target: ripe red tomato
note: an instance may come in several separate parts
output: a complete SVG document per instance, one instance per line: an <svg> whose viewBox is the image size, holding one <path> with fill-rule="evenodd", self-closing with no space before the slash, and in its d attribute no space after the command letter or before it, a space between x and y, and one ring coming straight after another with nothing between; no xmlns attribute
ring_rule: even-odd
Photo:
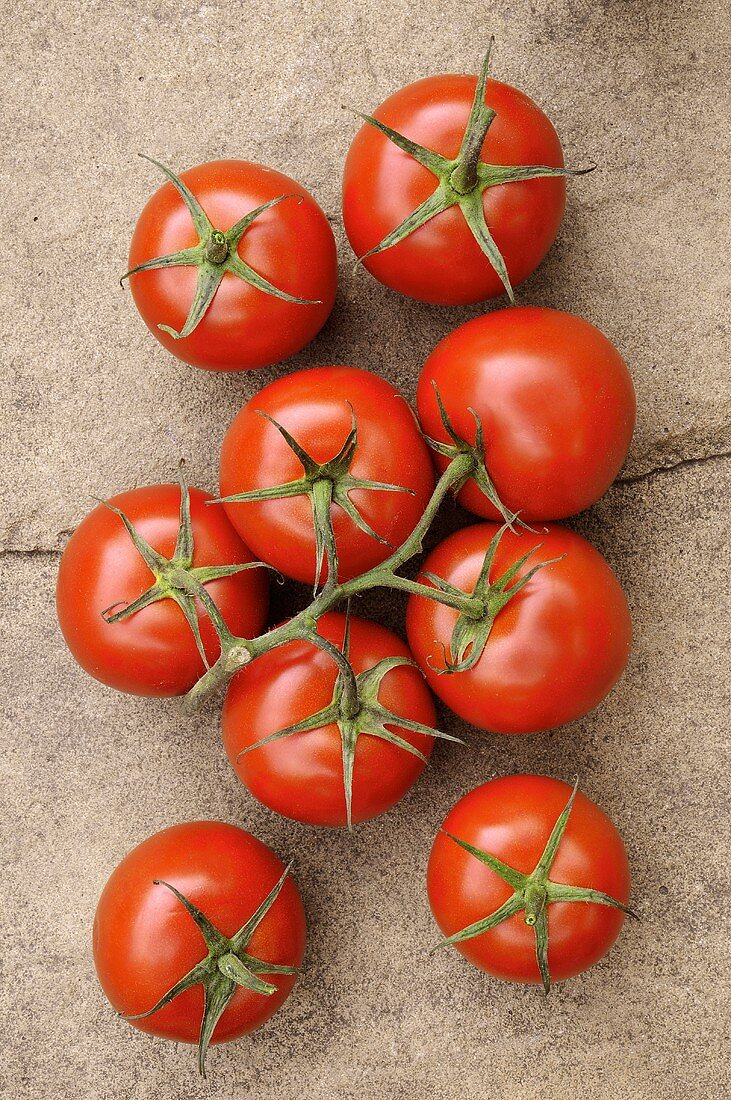
<svg viewBox="0 0 731 1100"><path fill-rule="evenodd" d="M619 679L627 662L631 645L631 620L623 590L605 559L582 536L555 524L543 534L504 532L488 575L492 584L533 547L542 547L518 570L515 581L526 575L533 565L564 555L563 559L540 569L497 615L484 649L475 666L467 671L443 672L459 612L424 597L410 596L406 620L409 645L432 690L454 711L473 725L498 733L519 734L548 730L579 718L597 706ZM422 570L440 577L464 592L473 592L490 543L500 529L495 524L483 523L457 531L436 547L425 560Z"/></svg>
<svg viewBox="0 0 731 1100"><path fill-rule="evenodd" d="M460 326L439 343L424 365L417 390L417 408L424 433L441 442L450 442L440 416L435 390L436 385L449 419L457 434L473 444L476 430L472 409L483 421L486 467L503 505L530 521L563 518L585 509L601 497L619 472L628 450L635 422L635 397L631 377L617 349L596 327L576 316L547 308L525 307L497 311ZM474 513L493 520L499 513L472 480L460 492L459 501ZM443 470L449 459L437 454L437 464Z"/></svg>
<svg viewBox="0 0 731 1100"><path fill-rule="evenodd" d="M192 969L207 960L206 982L217 982L231 996L213 1031L212 1043L231 1041L259 1027L279 1009L293 988L295 975L277 968L299 968L304 954L306 929L303 905L295 882L288 874L271 906L236 953L247 968L275 989L265 994L235 983L228 989L207 949L199 924L169 887L174 887L209 920L219 935L230 940L252 918L263 901L274 891L285 869L280 859L264 844L242 829L216 821L200 821L169 827L143 841L126 856L111 875L101 895L94 920L93 943L95 965L101 986L115 1010L126 1017L146 1013ZM204 1010L203 987L194 983L157 1011L129 1022L140 1030L178 1042L199 1043ZM207 1042L201 1041L201 1070Z"/></svg>
<svg viewBox="0 0 731 1100"><path fill-rule="evenodd" d="M491 780L465 795L447 815L435 840L428 865L427 888L432 913L445 936L450 937L498 910L513 896L514 888L472 853L456 843L453 837L493 856L524 875L530 874L539 862L549 838L572 793L569 784L539 775L515 775ZM598 891L626 907L629 899L630 875L625 847L613 823L598 806L578 792L548 875L552 883ZM551 901L550 894L546 904L548 941L547 964L551 979L561 981L588 969L608 953L618 936L626 916L620 907L583 900ZM453 944L468 960L497 978L524 983L539 983L542 979L537 960L536 925L526 923L526 912L519 910L488 930Z"/></svg>
<svg viewBox="0 0 731 1100"><path fill-rule="evenodd" d="M270 808L290 818L312 824L340 826L347 824L342 737L336 720L304 732L297 732L258 748L250 748L264 738L316 714L332 702L338 670L331 657L308 642L298 640L262 655L238 674L231 683L223 709L223 734L225 749L238 776L252 794ZM357 736L352 783L352 822L357 823L377 816L398 802L414 784L425 766L425 759L366 731ZM400 726L399 720L434 728L435 712L431 696L418 670L407 664L387 670L378 689L378 704L395 718L385 726L427 758L431 755L434 737ZM395 634L373 622L351 616L349 659L356 674L365 672L390 657L410 659L410 652ZM342 650L346 617L332 611L318 621L318 632Z"/></svg>
<svg viewBox="0 0 731 1100"><path fill-rule="evenodd" d="M160 599L120 622L108 623L101 614L107 609L136 601L154 582L155 578L134 545L120 517L101 504L85 518L70 538L61 560L56 591L59 622L68 647L80 665L95 678L118 690L145 696L168 696L185 694L205 671L192 631L180 607L170 598ZM135 489L112 497L110 503L124 512L146 541L169 560L173 555L179 528L180 486L168 484ZM268 580L265 569L252 569L208 582L205 586L230 629L237 635L252 637L259 633L265 622L268 603ZM205 506L212 497L197 489L189 490L193 541L193 568L244 563L254 560L220 508ZM204 609L197 604L198 622L203 645L209 664L214 662L220 651L217 635Z"/></svg>
<svg viewBox="0 0 731 1100"><path fill-rule="evenodd" d="M271 200L288 197L260 213L229 251L277 290L309 303L286 301L226 270L210 304L192 333L180 339L158 327L163 325L181 333L196 295L197 280L204 269L193 264L168 266L130 275L130 285L137 308L152 334L176 357L203 369L237 371L267 366L293 355L313 339L331 312L335 297L337 274L335 242L328 221L313 197L295 180L262 165L240 160L218 160L183 171L181 178L211 222L199 233L184 199L170 180L154 193L139 217L130 246L129 270L154 259L206 244L212 227L221 237L245 216ZM209 279L222 272L229 258L205 270Z"/></svg>
<svg viewBox="0 0 731 1100"><path fill-rule="evenodd" d="M220 480L221 497L264 490L303 478L304 465L275 427L261 412L280 423L318 464L328 463L341 451L355 421L358 442L348 468L334 479L346 492L351 505L384 542L362 528L336 503L329 509L338 551L340 580L359 575L384 560L407 537L421 517L434 485L432 462L414 416L400 392L383 379L365 371L343 366L328 366L284 376L263 389L237 414L224 439L221 457ZM225 505L228 517L255 554L286 575L311 584L317 575L312 503L303 486L301 494L283 498ZM406 491L352 487L349 478L377 482Z"/></svg>
<svg viewBox="0 0 731 1100"><path fill-rule="evenodd" d="M449 305L468 304L497 296L505 291L503 282L478 244L459 205L452 205L389 249L363 259L367 269L382 283L401 293L426 302ZM343 213L345 230L356 255L364 257L441 186L433 173L368 123L358 131L346 158L343 185ZM555 239L565 207L565 181L561 177L522 180L487 187L482 194L483 217L505 262L510 281L514 287L534 271ZM453 161L459 153L477 87L476 76L440 75L417 81L397 91L376 109L373 116L413 141ZM494 165L544 165L556 168L564 166L561 145L551 122L529 97L509 85L490 79L487 83L485 103L496 112L482 147L481 160Z"/></svg>

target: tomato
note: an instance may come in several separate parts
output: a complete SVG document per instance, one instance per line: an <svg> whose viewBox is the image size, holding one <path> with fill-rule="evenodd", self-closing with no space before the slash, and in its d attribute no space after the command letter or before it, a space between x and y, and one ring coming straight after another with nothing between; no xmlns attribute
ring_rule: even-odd
<svg viewBox="0 0 731 1100"><path fill-rule="evenodd" d="M153 835L132 850L115 869L102 892L95 915L93 935L94 958L99 981L114 1010L127 1017L146 1014L129 1022L139 1030L176 1041L200 1044L201 1072L208 1039L203 1033L204 1008L203 987L230 998L215 1022L216 1006L208 1005L205 1022L214 1024L212 1043L231 1041L259 1027L279 1009L291 991L304 954L306 929L303 905L295 882L289 875L280 883L285 867L272 850L243 829L213 820L174 825ZM225 979L215 961L228 946L247 968L243 981L254 974L271 987L267 993ZM208 953L199 922L169 887L173 887L214 926L220 950ZM206 962L205 972L166 1005L150 1013L160 999L198 965ZM238 948L224 944L249 922L255 926ZM251 922L260 905L273 893L273 901L268 911Z"/></svg>
<svg viewBox="0 0 731 1100"><path fill-rule="evenodd" d="M490 780L463 797L447 815L433 845L427 870L427 889L432 912L445 937L451 937L494 913L517 893L515 911L494 926L453 944L473 964L498 978L523 983L562 981L589 968L607 954L621 932L630 892L630 875L625 847L613 823L599 807L581 793L576 794L554 857L545 870L559 900L537 882L527 905L520 883L508 884L497 871L459 843L467 844L526 876L536 869L549 839L569 801L571 790L569 784L540 775L516 775ZM537 959L538 935L547 934L547 957L542 974ZM541 930L541 905L548 919Z"/></svg>
<svg viewBox="0 0 731 1100"><path fill-rule="evenodd" d="M57 584L57 612L64 637L77 662L96 679L118 690L145 696L171 696L186 693L205 671L193 632L180 606L171 598L160 599L121 621L110 623L102 616L105 611L133 603L156 581L118 515L101 504L84 519L69 540L61 560ZM174 554L180 523L181 489L172 483L134 489L111 498L109 503L124 512L142 537L169 560ZM205 506L212 497L198 489L189 490L193 548L192 569L252 562L252 556L220 508ZM232 632L245 637L256 636L264 624L267 611L268 580L265 569L254 568L210 581L205 586ZM194 611L208 663L214 662L220 651L217 635L204 609L198 603Z"/></svg>
<svg viewBox="0 0 731 1100"><path fill-rule="evenodd" d="M316 464L328 464L342 449L355 422L358 437L353 455L336 475L324 469L301 486L297 496L225 504L230 520L257 557L297 580L312 583L317 575L316 547L310 491L314 480L334 484L333 493L342 492L342 502L358 514L348 514L335 498L329 512L339 557L339 578L345 579L358 575L383 561L410 534L428 503L434 482L432 462L412 412L400 392L383 379L365 371L343 366L326 366L282 377L259 392L238 414L225 436L221 453L220 484L222 498L245 493L265 494L270 488L303 479L304 464L264 413L286 428ZM354 487L352 479L377 483L386 488ZM357 523L358 516L371 528L370 532Z"/></svg>
<svg viewBox="0 0 731 1100"><path fill-rule="evenodd" d="M488 574L492 584L533 547L536 551L518 571L514 583L525 577L532 566L565 555L561 560L542 566L496 615L486 643L473 668L456 672L444 672L459 612L417 594L408 599L406 623L410 648L433 690L453 711L475 726L498 733L519 734L548 730L579 718L597 706L619 679L627 662L631 645L631 618L621 586L604 558L581 536L556 524L539 534L504 532ZM498 534L497 524L483 523L457 531L437 546L423 563L423 574L431 573L466 593L473 592L492 539ZM475 622L476 629L490 620L487 613Z"/></svg>
<svg viewBox="0 0 731 1100"><path fill-rule="evenodd" d="M306 641L294 641L260 656L238 674L231 683L223 709L223 735L226 752L238 776L252 794L270 808L293 819L317 825L344 826L347 822L343 754L343 733L335 717L305 732L298 732L255 748L262 739L318 714L332 703L338 670L331 656ZM378 686L377 698L380 708L391 713L392 721L385 717L386 727L422 755L416 755L383 737L383 716L370 723L365 699L359 716L352 777L352 823L378 816L399 801L418 779L432 750L434 735L405 727L400 722L416 723L426 731L435 725L434 704L421 675L411 664L403 664L386 671ZM349 658L355 673L364 673L391 658L410 659L409 651L395 634L373 623L353 616L350 620ZM318 633L342 649L346 618L333 611L318 620ZM377 736L370 732L376 724L382 732Z"/></svg>
<svg viewBox="0 0 731 1100"><path fill-rule="evenodd" d="M447 160L431 169L412 157L369 122L359 130L346 158L343 185L343 213L345 230L353 249L373 276L396 291L425 302L448 305L468 304L491 298L526 279L543 259L557 234L565 206L565 181L559 176L488 183L481 195L475 190L465 204L463 195L454 192L450 183L476 95L481 97L476 76L438 75L412 83L393 94L375 110L373 118ZM545 166L561 170L563 163L561 144L549 119L527 95L509 85L490 79L481 100L496 112L480 150L483 174L493 180L506 174L488 170L486 166ZM451 204L394 245L371 256L366 255L439 190ZM492 238L507 270L502 278L486 254L485 233ZM467 221L469 217L480 223L482 248Z"/></svg>
<svg viewBox="0 0 731 1100"><path fill-rule="evenodd" d="M218 160L191 168L180 176L206 221L197 229L189 205L178 190L174 174L163 168L169 180L153 194L139 217L130 245L129 264L130 271L154 259L201 247L187 262L130 274L130 285L136 306L152 334L179 359L207 370L239 371L276 363L296 353L314 338L331 312L335 297L337 274L335 242L328 221L313 197L298 182L268 167L241 160ZM208 304L192 332L180 338L196 294L197 280L207 277ZM243 218L265 204L286 197L258 214L237 243L222 244L223 236ZM220 262L200 265L200 250L208 247L208 256L219 243L221 248ZM232 269L238 261L248 265L246 278L239 277ZM303 301L283 300L281 293Z"/></svg>
<svg viewBox="0 0 731 1100"><path fill-rule="evenodd" d="M423 367L417 390L418 413L425 434L443 443L451 441L442 423L434 387L438 390L451 425L459 436L474 444L476 427L472 409L483 422L487 471L503 504L529 521L563 518L589 507L607 490L622 466L631 441L635 418L635 398L631 377L617 349L596 327L576 316L547 308L525 307L493 312L460 326L439 343ZM497 510L472 480L459 493L460 504L482 517L498 518ZM437 454L438 467L444 468L449 459Z"/></svg>

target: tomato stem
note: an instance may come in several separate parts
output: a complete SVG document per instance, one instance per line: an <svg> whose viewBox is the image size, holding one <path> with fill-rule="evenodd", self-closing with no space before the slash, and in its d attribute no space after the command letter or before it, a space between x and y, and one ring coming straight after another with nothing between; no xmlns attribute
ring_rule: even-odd
<svg viewBox="0 0 731 1100"><path fill-rule="evenodd" d="M451 187L460 195L467 195L477 187L479 181L478 171L483 145L489 128L497 113L485 104L485 95L490 56L494 40L491 35L478 79L470 115L458 157L458 163L450 175L449 180Z"/></svg>
<svg viewBox="0 0 731 1100"><path fill-rule="evenodd" d="M214 231L209 238L205 246L205 253L206 259L215 264L223 264L229 253L229 248L224 234L219 231Z"/></svg>
<svg viewBox="0 0 731 1100"><path fill-rule="evenodd" d="M531 882L525 889L523 894L524 906L524 923L530 927L535 926L546 904L547 897L545 888Z"/></svg>
<svg viewBox="0 0 731 1100"><path fill-rule="evenodd" d="M317 620L328 611L357 594L378 587L390 588L429 598L461 612L459 621L480 629L487 620L490 626L498 612L529 578L532 572L506 592L506 587L522 561L495 584L471 593L461 592L430 576L428 585L399 576L398 570L423 549L424 539L448 493L457 491L471 478L505 518L505 528L528 527L502 504L485 466L485 445L481 421L475 413L475 443L470 443L455 432L436 388L435 392L444 428L451 442L446 444L427 438L427 444L450 460L419 520L409 536L386 559L363 574L341 583L337 577L337 549L332 526L331 509L334 504L342 508L358 527L383 542L350 502L349 493L353 488L376 491L409 492L399 486L354 478L349 469L357 448L358 428L351 408L351 428L337 455L322 464L314 460L285 428L262 410L261 415L273 425L302 464L304 474L291 482L220 498L216 503L245 503L303 495L311 497L316 549L316 585L312 603L292 619L251 640L233 638L213 608L211 616L221 639L222 657L187 695L183 708L190 713L204 697L221 687L250 660L290 641L315 637ZM324 558L329 572L323 589L316 591ZM475 663L483 649L473 640L471 659ZM491 556L483 573L490 567ZM489 628L484 631L486 642Z"/></svg>
<svg viewBox="0 0 731 1100"><path fill-rule="evenodd" d="M419 522L405 541L383 562L359 576L343 582L328 582L314 597L309 606L286 622L253 639L235 638L227 631L221 639L222 656L204 675L185 697L183 707L186 713L194 712L202 700L220 689L241 669L253 659L291 641L307 639L330 653L328 646L316 631L317 621L327 612L356 594L378 587L408 588L410 581L396 576L396 571L423 549L423 541L445 497L475 469L476 459L472 453L459 452L453 458L439 480ZM451 595L420 585L419 593L449 606L456 606L467 614L474 613L477 606L472 598L462 593ZM342 653L337 658L332 654L341 668ZM219 629L221 621L214 621L214 626Z"/></svg>
<svg viewBox="0 0 731 1100"><path fill-rule="evenodd" d="M187 694L182 705L186 714L195 710L202 700L225 686L234 675L259 656L294 640L306 640L327 652L339 667L339 715L345 723L358 719L361 704L356 677L346 656L317 632L317 621L327 612L359 593L378 587L395 589L439 602L459 612L451 647L455 658L446 661L445 671L460 671L473 665L480 657L496 615L544 563L539 563L507 588L534 548L491 584L489 570L499 537L518 520L502 506L486 471L481 423L478 418L474 445L460 438L452 428L437 394L450 444L427 441L450 460L419 520L408 537L386 559L363 574L341 582L337 576L337 553L330 510L338 504L358 527L383 542L348 499L351 489L409 492L396 485L367 481L350 475L350 467L357 445L357 425L353 416L351 429L338 454L323 464L308 455L280 423L271 421L303 464L303 477L287 484L220 499L229 503L303 495L311 496L316 537L318 576L325 558L328 576L325 585L314 593L312 602L293 618L252 639L233 636L205 586L207 582L262 563L194 569L189 494L181 467L181 522L175 554L168 562L142 539L124 515L119 513L134 543L156 578L155 585L132 605L108 615L110 623L130 615L158 599L171 597L182 607L205 661L197 615L197 603L202 604L218 636L221 655ZM468 594L431 575L425 575L426 583L400 576L398 570L423 549L424 539L446 495L457 490L471 477L507 518L504 526L491 544L474 591Z"/></svg>
<svg viewBox="0 0 731 1100"><path fill-rule="evenodd" d="M185 713L195 711L202 700L222 688L252 660L291 641L306 640L327 652L339 667L339 713L345 723L356 720L361 710L356 678L347 657L317 632L317 622L324 614L355 595L377 587L394 589L439 602L459 612L451 645L453 656L445 660L444 672L456 672L473 666L481 655L496 616L537 570L551 562L539 563L507 588L534 548L491 584L489 570L499 537L518 520L499 501L485 468L482 430L478 419L475 445L469 444L453 432L440 401L445 426L453 444L430 443L450 460L411 535L383 561L361 575L342 582L337 579L337 553L330 511L337 503L360 527L382 541L355 509L347 494L354 488L388 491L407 491L395 485L366 481L351 476L349 469L357 444L357 427L354 416L351 429L337 456L325 463L316 463L279 423L271 421L303 463L303 476L297 481L220 500L232 503L305 494L311 496L316 536L318 577L325 557L328 573L325 586L315 590L311 604L286 622L251 640L233 635L204 585L209 581L262 563L197 569L192 566L192 534L188 488L181 468L181 523L175 554L168 563L137 534L126 517L119 513L135 545L157 579L155 585L137 601L109 616L110 623L128 616L157 599L173 597L186 615L205 662L197 615L197 603L202 604L218 636L222 653L183 699ZM425 537L446 495L459 489L470 476L506 516L506 523L492 542L474 592L464 592L431 575L424 576L428 583L403 577L397 571L422 550Z"/></svg>

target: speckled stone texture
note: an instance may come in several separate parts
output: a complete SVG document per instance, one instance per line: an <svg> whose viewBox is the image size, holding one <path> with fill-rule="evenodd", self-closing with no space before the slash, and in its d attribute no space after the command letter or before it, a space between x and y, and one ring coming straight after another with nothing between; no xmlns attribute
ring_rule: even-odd
<svg viewBox="0 0 731 1100"><path fill-rule="evenodd" d="M477 2L374 0L76 3L18 2L8 5L2 38L0 340L4 457L0 470L2 605L2 945L0 1094L5 1098L114 1100L207 1096L264 1100L523 1100L528 1095L605 1100L719 1100L731 1091L727 1058L729 879L727 806L729 453L727 139L728 8L718 0ZM182 453L195 483L214 488L219 444L229 420L251 393L280 373L318 363L348 362L380 372L412 395L420 364L438 339L481 308L439 310L401 299L352 267L339 212L340 169L356 124L340 104L369 109L403 83L439 71L476 71L488 33L495 33L494 73L533 95L557 125L570 165L597 161L597 172L572 184L560 239L519 300L573 310L596 323L617 343L633 371L639 404L637 433L621 482L574 525L600 546L626 586L638 633L628 673L600 711L568 728L524 740L477 735L443 712L444 728L468 738L467 747L438 745L423 780L395 811L349 835L286 823L250 800L223 758L216 707L183 721L172 703L137 700L105 690L77 669L58 635L52 604L59 549L94 497L170 477ZM198 1081L192 1052L139 1034L114 1017L95 980L89 934L98 893L115 864L136 842L167 824L200 816L242 823L295 862L311 925L305 973L283 1011L251 1039L211 1051L209 1083ZM296 177L312 190L331 219L341 250L341 283L334 315L315 343L286 365L247 376L211 376L175 362L150 336L118 284L135 216L160 178L135 152L146 151L179 169L219 155L259 159ZM491 775L520 769L572 777L612 815L628 844L641 923L629 925L605 962L550 995L489 980L454 953L426 956L437 934L426 904L424 874L431 838L454 800ZM371 596L361 609L400 629L402 602ZM277 596L279 615L304 593L290 586ZM440 522L442 532L466 519L453 511Z"/></svg>

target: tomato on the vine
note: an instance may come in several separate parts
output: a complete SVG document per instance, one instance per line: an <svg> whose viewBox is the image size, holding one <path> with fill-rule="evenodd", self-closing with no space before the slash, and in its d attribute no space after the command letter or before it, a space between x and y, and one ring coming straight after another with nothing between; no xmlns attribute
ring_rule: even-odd
<svg viewBox="0 0 731 1100"><path fill-rule="evenodd" d="M427 505L435 479L430 455L412 412L401 393L385 380L369 372L345 366L327 366L290 374L266 386L241 410L226 433L221 452L220 487L228 517L255 554L286 575L308 583L328 573L320 558L330 524L337 552L339 580L361 574L384 560L413 530Z"/></svg>
<svg viewBox="0 0 731 1100"><path fill-rule="evenodd" d="M353 249L376 279L400 293L430 303L452 305L473 303L507 292L533 272L549 249L557 233L565 206L565 171L561 144L549 119L529 97L517 89L487 77L488 53L479 76L438 75L407 85L385 100L366 121L353 140L346 160L343 183L343 223Z"/></svg>
<svg viewBox="0 0 731 1100"><path fill-rule="evenodd" d="M257 634L264 625L268 607L268 577L264 568L247 568L255 560L220 508L206 506L211 497L195 487L189 491L189 517L182 506L187 490L172 483L139 488L117 495L88 514L70 538L61 559L56 592L58 618L66 643L79 664L96 679L118 690L145 696L171 696L185 694L205 672L201 649L211 664L221 652L218 637L205 610L186 586L191 581L203 586L232 632L247 638ZM122 516L133 526L131 534Z"/></svg>
<svg viewBox="0 0 731 1100"><path fill-rule="evenodd" d="M216 821L200 821L168 827L139 844L121 861L105 885L96 910L93 935L94 961L101 986L115 1010L140 1030L176 1041L199 1044L199 1067L203 1074L207 1044L233 1040L260 1026L279 1009L291 991L304 954L306 929L304 910L297 886L280 859L264 844L243 829ZM178 988L172 999L165 995Z"/></svg>
<svg viewBox="0 0 731 1100"><path fill-rule="evenodd" d="M628 910L630 875L625 847L613 823L596 804L564 782L538 775L514 775L491 780L464 796L447 815L434 842L427 870L427 890L433 915L446 938L442 943L451 943L471 962L497 978L522 983L543 983L547 992L551 981L561 981L586 970L606 955L617 939Z"/></svg>
<svg viewBox="0 0 731 1100"><path fill-rule="evenodd" d="M277 363L299 351L317 335L330 313L335 299L337 272L335 241L328 220L310 193L292 178L262 165L240 160L217 160L184 171L180 177L153 160L169 179L154 193L140 215L131 241L128 272L133 298L144 321L161 344L181 360L207 370L240 371Z"/></svg>
<svg viewBox="0 0 731 1100"><path fill-rule="evenodd" d="M435 713L431 696L404 643L392 632L372 622L352 616L346 642L346 616L332 611L317 621L320 636L346 652L357 680L357 696L348 712L341 678L331 655L307 641L290 642L257 658L233 679L225 701L222 720L224 744L232 765L249 792L270 808L290 818L312 824L338 826L364 821L384 812L402 798L418 779L433 748Z"/></svg>
<svg viewBox="0 0 731 1100"><path fill-rule="evenodd" d="M438 400L456 432L472 443L476 435L475 415L482 424L486 469L502 504L528 521L566 518L590 506L607 490L622 466L631 441L635 418L635 396L630 374L618 350L595 326L575 315L540 307L523 307L496 311L461 325L440 342L424 364L417 389L417 410L424 433L439 442L449 442ZM472 480L460 490L459 502L479 516L498 519L498 511ZM449 459L437 453L436 462L444 470Z"/></svg>
<svg viewBox="0 0 731 1100"><path fill-rule="evenodd" d="M430 552L422 566L423 583L436 588L438 579L446 589L475 596L475 608L462 612L420 595L412 595L408 601L406 623L410 648L434 692L455 712L472 724L492 732L518 734L548 730L581 717L599 704L620 678L629 657L632 632L630 614L622 588L606 560L585 538L556 524L539 533L502 531L496 524L481 523L455 532Z"/></svg>

